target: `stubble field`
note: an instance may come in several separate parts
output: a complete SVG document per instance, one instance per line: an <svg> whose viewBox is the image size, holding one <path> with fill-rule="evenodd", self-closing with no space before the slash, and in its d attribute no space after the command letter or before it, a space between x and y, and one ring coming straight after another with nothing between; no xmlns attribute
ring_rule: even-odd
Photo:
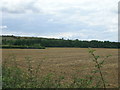
<svg viewBox="0 0 120 90"><path fill-rule="evenodd" d="M75 76L83 77L86 75L92 74L91 73L91 72L94 68L94 62L92 61L92 57L89 53L88 50L89 52L88 48L49 48L45 49L3 49L2 52L2 59L3 61L7 61L11 62L10 59L12 57L16 58L17 63L20 67L24 69L27 65L26 64L26 58L28 58L32 60L32 63L35 68L39 62L40 63L41 63L40 69L41 75L45 75L49 73L53 73L56 75L62 75L66 77L67 78L65 82L70 81L71 77L77 75ZM109 86L107 87L117 87L118 83L118 49L108 49L100 48L102 49L95 48L96 51L95 54L100 56L102 57L99 59L104 59L104 56L111 55L113 55L112 56L105 60L105 62L103 66L102 71L104 75L105 80L109 83Z"/></svg>

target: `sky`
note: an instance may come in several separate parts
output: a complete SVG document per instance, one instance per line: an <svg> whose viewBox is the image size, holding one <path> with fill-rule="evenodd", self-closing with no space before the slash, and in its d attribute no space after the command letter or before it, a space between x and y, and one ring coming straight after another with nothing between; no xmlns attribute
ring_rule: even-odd
<svg viewBox="0 0 120 90"><path fill-rule="evenodd" d="M106 40L113 41L118 41L118 1L120 0L1 0L0 7L0 14L1 12L0 19L0 34L5 35L27 36L41 37L54 38L74 39L85 40L93 40L108 41Z"/></svg>

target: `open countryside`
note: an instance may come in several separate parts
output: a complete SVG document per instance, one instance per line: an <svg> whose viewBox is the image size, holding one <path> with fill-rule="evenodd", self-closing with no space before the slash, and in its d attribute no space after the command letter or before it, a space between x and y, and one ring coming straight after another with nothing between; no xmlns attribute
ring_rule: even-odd
<svg viewBox="0 0 120 90"><path fill-rule="evenodd" d="M44 49L4 49L2 50L3 56L3 63L4 61L11 62L8 64L11 64L12 59L15 58L16 58L17 65L20 66L21 69L26 69L27 67L26 58L27 58L31 59L33 68L37 66L39 62L41 64L40 67L40 72L37 74L44 76L50 73L52 73L56 75L57 76L63 76L66 78L62 80L61 79L61 83L67 83L72 82L72 77L75 76L82 78L86 75L91 75L91 71L94 70L94 66L95 64L92 60L92 56L90 55L88 51L89 51L88 48L48 48ZM118 49L115 49L93 48L97 51L94 53L100 56L101 56L100 60L104 58L104 56L111 55L113 55L106 59L104 64L102 70L104 77L108 84L107 87L117 87L118 85Z"/></svg>
<svg viewBox="0 0 120 90"><path fill-rule="evenodd" d="M120 33L118 29L119 23L120 4L118 0L1 0L0 7L0 11L2 14L0 20L2 21L0 27L0 50L2 51L1 60L2 66L1 78L1 89L18 88L25 89L23 88L28 88L32 89L37 88L80 88L78 89L85 88L83 89L90 88L97 89L102 88L106 90L110 88L120 89L120 80L118 80L120 75L119 66L119 62L118 57L119 59L120 41L120 36L119 38Z"/></svg>

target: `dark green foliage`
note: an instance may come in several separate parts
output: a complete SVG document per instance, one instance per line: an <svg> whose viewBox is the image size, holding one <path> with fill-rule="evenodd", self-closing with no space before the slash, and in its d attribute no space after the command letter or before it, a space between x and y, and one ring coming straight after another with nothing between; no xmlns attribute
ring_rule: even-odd
<svg viewBox="0 0 120 90"><path fill-rule="evenodd" d="M53 47L72 47L87 48L89 47L94 48L118 48L120 47L119 43L120 44L119 42L115 42L103 41L91 40L93 41L81 41L77 39L75 40L71 40L67 39L69 40L64 40L62 37L62 39L46 38L30 37L25 37L9 36L2 36L2 44L3 46L1 47L5 48L9 48L8 47L12 48L16 47L16 49L19 45L19 48L38 48Z"/></svg>
<svg viewBox="0 0 120 90"><path fill-rule="evenodd" d="M96 83L97 88L99 85L100 87L99 83L102 82L103 85L101 86L104 88L106 88L106 85L105 80L103 76L102 70L101 69L105 61L105 59L106 59L112 55L107 55L103 60L99 61L100 56L96 55L95 56L95 51L97 50L89 49L89 53L93 56L93 62L95 62L95 64L96 70L93 70L92 73L99 73L100 77L100 81L99 79L98 83Z"/></svg>
<svg viewBox="0 0 120 90"><path fill-rule="evenodd" d="M2 83L3 81L2 85L4 85L1 87L6 88L20 88L24 79L24 77L22 77L22 73L23 74L21 70L21 69L13 67L3 67L3 68L2 72L3 70L2 74L3 76Z"/></svg>
<svg viewBox="0 0 120 90"><path fill-rule="evenodd" d="M16 48L23 49L45 49L45 47L38 45L29 46L25 45L24 46L14 45L2 45L2 48L9 48L7 49L12 48L18 49Z"/></svg>

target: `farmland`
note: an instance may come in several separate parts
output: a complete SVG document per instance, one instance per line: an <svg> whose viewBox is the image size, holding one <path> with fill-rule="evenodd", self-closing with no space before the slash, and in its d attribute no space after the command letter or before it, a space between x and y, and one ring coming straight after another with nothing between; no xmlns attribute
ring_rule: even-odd
<svg viewBox="0 0 120 90"><path fill-rule="evenodd" d="M35 68L38 63L41 63L40 68L40 73L38 74L45 76L43 75L47 75L49 73L53 73L57 76L65 76L65 80L62 81L67 83L71 81L71 77L74 76L84 77L85 75L89 75L94 68L94 62L92 61L92 57L88 52L88 48L47 48L45 49L2 49L2 55L3 61L11 62L11 57L13 57L16 59L17 63L24 71L27 66L26 59L27 58L28 58L32 60L32 64ZM117 87L118 85L118 49L111 49L97 48L93 48L96 50L95 54L100 56L101 58L99 59L103 59L105 55L112 55L112 56L106 59L102 69L102 70L105 80L110 84L106 87Z"/></svg>

